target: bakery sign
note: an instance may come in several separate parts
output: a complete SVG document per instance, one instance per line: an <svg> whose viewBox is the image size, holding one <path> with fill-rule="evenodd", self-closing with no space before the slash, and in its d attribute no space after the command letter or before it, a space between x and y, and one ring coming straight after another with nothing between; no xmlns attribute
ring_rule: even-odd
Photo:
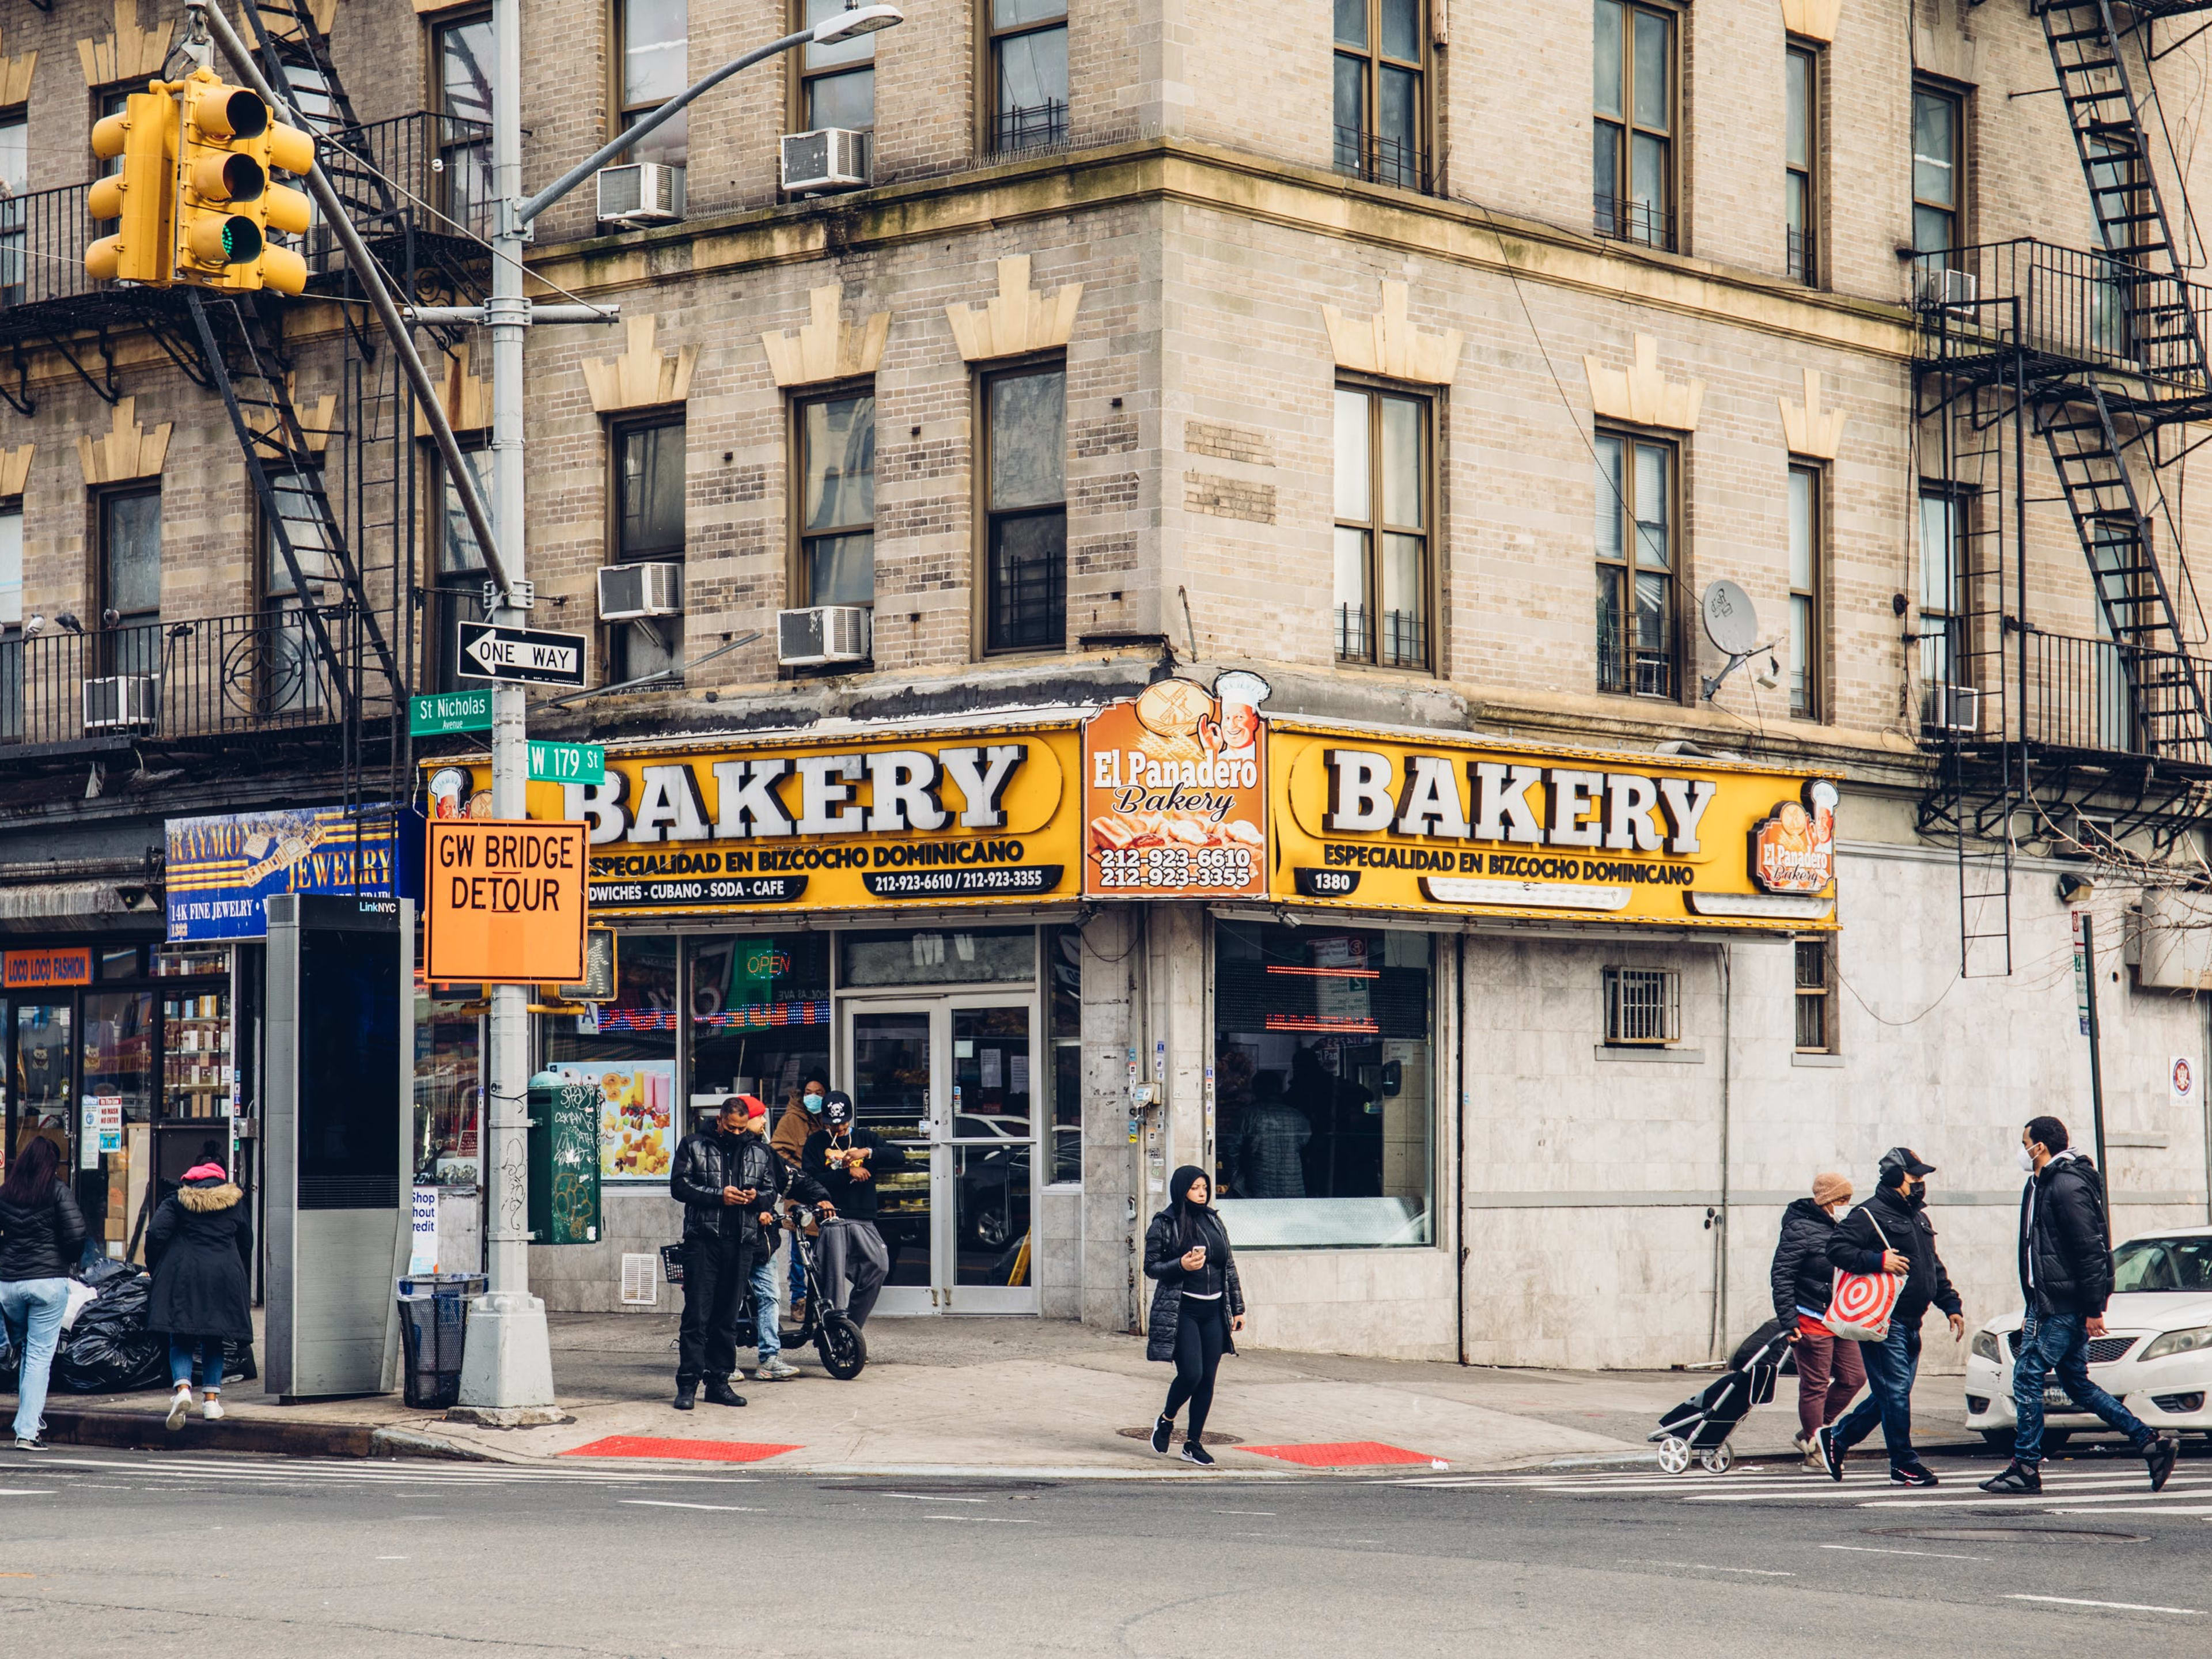
<svg viewBox="0 0 2212 1659"><path fill-rule="evenodd" d="M1073 725L1029 727L1002 725L989 729L871 729L832 738L774 739L706 750L609 751L600 783L531 782L526 791L529 817L584 823L589 908L594 916L981 904L1073 897L1080 889L1079 733ZM489 785L488 767L433 767L428 783L438 814L470 817Z"/></svg>
<svg viewBox="0 0 2212 1659"><path fill-rule="evenodd" d="M1276 719L1270 721L1269 892L1273 898L1353 908L1710 928L1822 930L1836 926L1833 783L1730 763L1650 755L1540 749L1461 738L1372 732Z"/></svg>
<svg viewBox="0 0 2212 1659"><path fill-rule="evenodd" d="M1210 688L1179 677L1157 681L1135 698L1108 704L1084 726L1084 891L1094 897L1218 897L1265 894L1267 732L1260 712L1270 687L1258 674L1233 670L1220 675Z"/></svg>

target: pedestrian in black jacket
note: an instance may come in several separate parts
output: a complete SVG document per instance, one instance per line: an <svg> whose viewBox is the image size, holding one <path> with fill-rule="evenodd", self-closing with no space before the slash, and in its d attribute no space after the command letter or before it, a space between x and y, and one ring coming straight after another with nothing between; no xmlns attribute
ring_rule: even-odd
<svg viewBox="0 0 2212 1659"><path fill-rule="evenodd" d="M783 1192L787 1167L760 1134L745 1133L749 1114L743 1097L726 1097L714 1127L689 1135L679 1144L672 1167L671 1195L684 1206L684 1305L679 1331L674 1408L690 1412L702 1377L709 1403L741 1407L747 1402L730 1387L736 1365L736 1333L743 1297L756 1262L773 1253L777 1197ZM765 1321L775 1321L772 1288Z"/></svg>
<svg viewBox="0 0 2212 1659"><path fill-rule="evenodd" d="M148 1227L147 1254L154 1272L147 1312L148 1328L167 1334L173 1391L166 1426L180 1430L192 1404L191 1386L197 1357L204 1419L219 1419L225 1415L220 1399L227 1340L251 1342L252 1334L247 1267L252 1259L252 1224L241 1190L221 1164L210 1161L186 1170L179 1189L158 1206Z"/></svg>
<svg viewBox="0 0 2212 1659"><path fill-rule="evenodd" d="M1814 1178L1811 1197L1796 1199L1785 1210L1770 1273L1775 1316L1789 1326L1797 1373L1801 1431L1793 1440L1810 1468L1821 1468L1813 1438L1823 1425L1835 1422L1866 1379L1856 1343L1834 1336L1822 1322L1832 1294L1833 1270L1828 1260L1827 1245L1853 1194L1850 1182L1840 1174L1825 1173Z"/></svg>
<svg viewBox="0 0 2212 1659"><path fill-rule="evenodd" d="M60 1151L52 1140L38 1134L25 1139L0 1187L0 1316L18 1361L18 1407L14 1423L15 1447L29 1452L47 1449L39 1437L52 1363L68 1300L69 1275L77 1261L85 1237L85 1224L66 1181L58 1173Z"/></svg>
<svg viewBox="0 0 2212 1659"><path fill-rule="evenodd" d="M1177 1169L1170 1181L1170 1202L1150 1222L1146 1240L1144 1272L1157 1283L1148 1327L1147 1358L1174 1363L1177 1371L1150 1439L1154 1451L1165 1454L1171 1441L1176 1417L1187 1401L1189 1409L1182 1458L1203 1468L1216 1462L1203 1448L1202 1431L1210 1411L1218 1361L1235 1352L1231 1333L1243 1325L1244 1304L1240 1280L1223 1219L1210 1206L1211 1188L1204 1170L1187 1164Z"/></svg>
<svg viewBox="0 0 2212 1659"><path fill-rule="evenodd" d="M848 1094L834 1090L826 1096L823 1113L823 1127L810 1134L801 1153L801 1170L827 1194L822 1207L827 1216L842 1218L840 1224L824 1225L820 1231L820 1265L823 1284L817 1290L856 1327L864 1326L887 1277L891 1257L877 1224L880 1208L878 1176L907 1167L905 1151L858 1122L853 1102Z"/></svg>
<svg viewBox="0 0 2212 1659"><path fill-rule="evenodd" d="M2023 1127L2020 1162L2030 1176L2022 1194L2017 1260L2025 1305L2020 1346L2014 1361L2013 1395L2017 1423L2013 1460L2005 1470L1982 1485L1984 1490L2004 1493L2039 1493L2045 1375L2055 1371L2069 1399L2130 1439L2146 1461L2153 1492L2162 1489L2179 1455L2177 1443L2156 1434L2087 1376L2087 1352L2089 1340L2106 1334L2104 1314L2115 1280L2102 1183L2092 1161L2070 1146L2065 1126L2053 1116L2037 1116Z"/></svg>
<svg viewBox="0 0 2212 1659"><path fill-rule="evenodd" d="M1911 1446L1911 1396L1921 1351L1921 1322L1931 1304L1946 1313L1955 1341L1966 1334L1962 1305L1936 1249L1935 1232L1925 1213L1927 1176L1936 1171L1907 1146L1886 1152L1879 1166L1880 1186L1871 1200L1851 1212L1831 1237L1827 1253L1832 1267L1850 1273L1891 1273L1903 1278L1885 1340L1860 1344L1869 1386L1869 1396L1837 1422L1819 1431L1815 1442L1824 1468L1838 1481L1846 1452L1881 1423L1890 1459L1892 1482L1906 1486L1931 1486L1939 1483Z"/></svg>

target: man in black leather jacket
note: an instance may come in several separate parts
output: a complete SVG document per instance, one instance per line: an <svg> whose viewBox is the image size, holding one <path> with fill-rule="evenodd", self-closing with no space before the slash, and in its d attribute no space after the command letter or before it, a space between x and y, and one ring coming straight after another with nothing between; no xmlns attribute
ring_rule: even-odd
<svg viewBox="0 0 2212 1659"><path fill-rule="evenodd" d="M2038 1115L2023 1127L2021 1161L2030 1176L2022 1195L2018 1252L2026 1313L2014 1364L2013 1395L2017 1421L2013 1462L2000 1474L1981 1484L1984 1490L2001 1493L2039 1493L2046 1374L2055 1373L2072 1401L2127 1437L2145 1458L2153 1492L2162 1489L2178 1456L2178 1443L2159 1436L2088 1376L2087 1350L2090 1340L2106 1335L2104 1313L2115 1281L2102 1182L2092 1161L2071 1148L2064 1124L2054 1117Z"/></svg>
<svg viewBox="0 0 2212 1659"><path fill-rule="evenodd" d="M702 1377L708 1402L735 1407L747 1403L729 1384L736 1364L736 1329L744 1291L755 1263L774 1251L776 1204L788 1184L789 1168L760 1134L745 1133L749 1117L744 1097L726 1097L714 1127L686 1136L677 1149L672 1169L671 1194L684 1206L684 1305L680 1330L674 1408L689 1412Z"/></svg>

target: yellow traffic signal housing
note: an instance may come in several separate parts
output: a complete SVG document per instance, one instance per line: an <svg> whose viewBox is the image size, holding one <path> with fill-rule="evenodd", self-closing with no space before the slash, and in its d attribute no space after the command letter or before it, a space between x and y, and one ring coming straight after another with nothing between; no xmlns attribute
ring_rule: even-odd
<svg viewBox="0 0 2212 1659"><path fill-rule="evenodd" d="M240 291L270 287L296 295L306 287L307 264L298 252L268 242L268 229L295 234L307 230L313 216L307 196L271 180L272 167L302 173L313 164L313 144L308 134L272 121L268 106L252 90L224 83L204 68L183 82L183 124L179 132L173 270L177 281Z"/></svg>
<svg viewBox="0 0 2212 1659"><path fill-rule="evenodd" d="M148 91L129 94L125 111L102 118L94 128L91 144L102 159L120 159L120 169L95 180L88 195L88 214L94 221L119 220L116 233L91 243L83 258L88 274L99 280L125 280L165 287L171 281L174 176L177 149L177 113L173 85L149 81Z"/></svg>

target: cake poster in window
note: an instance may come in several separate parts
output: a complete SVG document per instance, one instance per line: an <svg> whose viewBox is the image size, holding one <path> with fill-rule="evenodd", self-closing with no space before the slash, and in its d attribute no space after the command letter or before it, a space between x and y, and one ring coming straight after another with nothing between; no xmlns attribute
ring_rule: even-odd
<svg viewBox="0 0 2212 1659"><path fill-rule="evenodd" d="M1154 684L1136 698L1110 705L1089 720L1085 727L1085 893L1097 896L1221 896L1261 893L1266 890L1265 728L1260 712L1271 688L1256 674L1235 670L1218 676L1211 690L1190 679L1170 678Z"/></svg>

